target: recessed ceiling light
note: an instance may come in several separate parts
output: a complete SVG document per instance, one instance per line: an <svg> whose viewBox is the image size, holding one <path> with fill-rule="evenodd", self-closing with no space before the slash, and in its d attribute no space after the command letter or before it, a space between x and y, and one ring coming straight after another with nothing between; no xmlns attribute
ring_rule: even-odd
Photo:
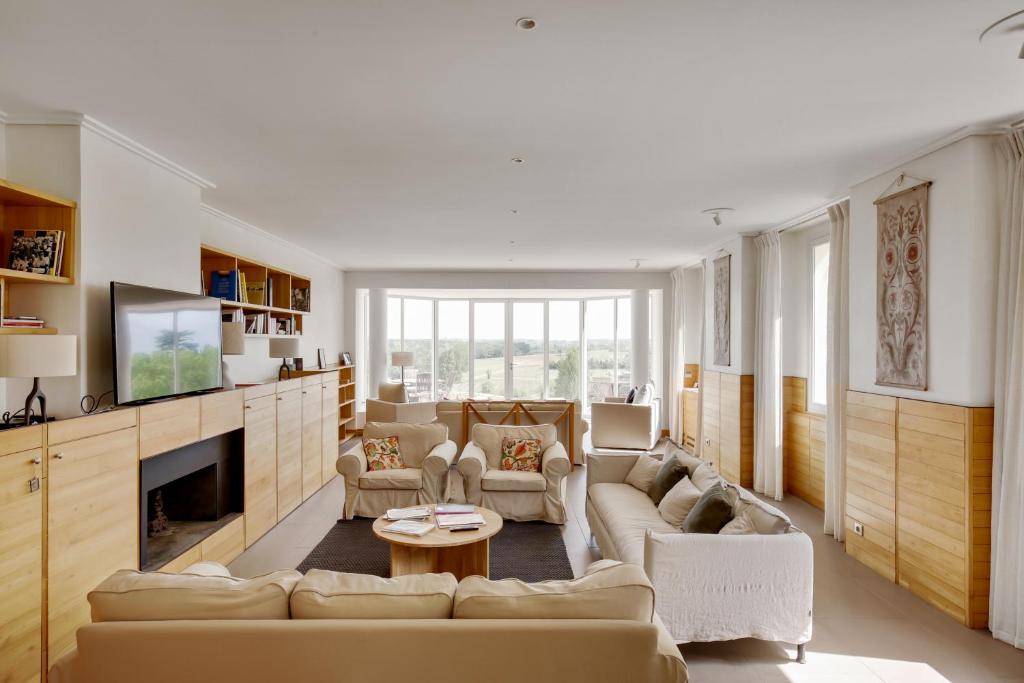
<svg viewBox="0 0 1024 683"><path fill-rule="evenodd" d="M726 212L734 211L734 209L729 207L717 207L715 208L710 208L702 211L703 214L711 215L713 221L716 226L720 226L722 222L720 215L721 213Z"/></svg>
<svg viewBox="0 0 1024 683"><path fill-rule="evenodd" d="M513 208L509 210L512 214L516 214L518 213L518 209Z"/></svg>
<svg viewBox="0 0 1024 683"><path fill-rule="evenodd" d="M531 30L535 28L537 23L533 18L529 17L522 17L516 20L516 27L522 30Z"/></svg>
<svg viewBox="0 0 1024 683"><path fill-rule="evenodd" d="M517 164L521 164L524 163L524 159L520 157L513 157L510 159L511 163Z"/></svg>

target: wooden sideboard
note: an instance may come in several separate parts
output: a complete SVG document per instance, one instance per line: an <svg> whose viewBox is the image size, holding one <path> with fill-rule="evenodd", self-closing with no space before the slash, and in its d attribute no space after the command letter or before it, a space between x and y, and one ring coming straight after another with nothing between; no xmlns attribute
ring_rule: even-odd
<svg viewBox="0 0 1024 683"><path fill-rule="evenodd" d="M0 681L16 682L45 681L47 669L75 644L75 631L91 619L86 594L115 570L139 568L139 531L140 461L180 447L242 429L245 512L162 566L161 571L179 571L199 559L229 563L334 476L338 447L338 372L325 372L314 376L167 401L0 432Z"/></svg>

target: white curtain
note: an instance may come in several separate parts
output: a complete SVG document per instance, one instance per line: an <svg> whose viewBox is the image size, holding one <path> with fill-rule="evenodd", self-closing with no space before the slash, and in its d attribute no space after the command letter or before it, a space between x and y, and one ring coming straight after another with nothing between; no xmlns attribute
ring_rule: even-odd
<svg viewBox="0 0 1024 683"><path fill-rule="evenodd" d="M698 314L699 319L700 331L699 355L700 361L700 371L698 391L698 414L695 447L695 455L700 456L703 451L703 403L704 371L707 366L705 359L706 333L707 260L705 257L699 266L700 290Z"/></svg>
<svg viewBox="0 0 1024 683"><path fill-rule="evenodd" d="M843 542L845 535L845 461L846 396L849 371L849 262L849 202L845 201L829 208L828 212L831 225L830 234L829 265L827 300L827 334L826 391L827 395L824 532Z"/></svg>
<svg viewBox="0 0 1024 683"><path fill-rule="evenodd" d="M668 399L669 403L669 418L670 438L678 444L683 444L683 432L681 403L684 373L684 364L685 286L685 268L681 266L671 271L672 291L672 300L670 320L669 385Z"/></svg>
<svg viewBox="0 0 1024 683"><path fill-rule="evenodd" d="M754 395L755 404L754 419L754 490L779 501L783 498L781 330L781 248L779 231L771 231L755 238L757 288L755 318Z"/></svg>
<svg viewBox="0 0 1024 683"><path fill-rule="evenodd" d="M995 411L993 439L992 550L989 627L995 637L1020 648L1024 646L1024 494L1024 131L1017 130L998 142L1005 169L1004 206L1000 232L996 325Z"/></svg>

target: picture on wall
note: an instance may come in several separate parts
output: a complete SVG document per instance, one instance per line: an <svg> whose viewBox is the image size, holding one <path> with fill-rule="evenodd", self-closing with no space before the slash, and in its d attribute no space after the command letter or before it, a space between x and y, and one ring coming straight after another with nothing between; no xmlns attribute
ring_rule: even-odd
<svg viewBox="0 0 1024 683"><path fill-rule="evenodd" d="M876 385L922 390L927 389L927 208L930 182L925 182L900 192L877 199L877 300Z"/></svg>
<svg viewBox="0 0 1024 683"><path fill-rule="evenodd" d="M731 366L730 286L731 272L731 255L727 254L713 261L714 323L714 353L715 365L722 366Z"/></svg>

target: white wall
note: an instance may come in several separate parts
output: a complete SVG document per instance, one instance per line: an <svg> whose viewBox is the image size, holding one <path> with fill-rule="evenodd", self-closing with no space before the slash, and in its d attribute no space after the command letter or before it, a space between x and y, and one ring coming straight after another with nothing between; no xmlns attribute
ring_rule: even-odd
<svg viewBox="0 0 1024 683"><path fill-rule="evenodd" d="M335 266L327 263L306 250L266 233L258 232L211 212L202 211L199 220L201 242L216 247L287 270L307 276L311 279L311 312L303 319L302 356L306 367L316 367L317 347L324 347L328 364L337 364L342 347L344 324L343 320L345 280L343 272ZM261 381L276 375L281 360L268 357L269 340L265 338L247 338L245 356L226 356L232 378L237 383ZM198 242L196 246L197 262L194 281L198 288Z"/></svg>
<svg viewBox="0 0 1024 683"><path fill-rule="evenodd" d="M789 229L781 234L782 281L781 285L782 341L782 375L807 378L810 329L811 263L810 249L812 243L823 237L828 237L829 223L826 215L797 228Z"/></svg>
<svg viewBox="0 0 1024 683"><path fill-rule="evenodd" d="M734 374L752 374L754 370L754 320L756 288L755 260L753 238L738 236L707 257L708 272L705 281L705 363L701 366L707 370ZM714 260L727 253L731 254L730 273L730 298L731 350L729 367L714 365L714 279L713 274Z"/></svg>
<svg viewBox="0 0 1024 683"><path fill-rule="evenodd" d="M994 316L998 234L998 189L994 136L971 136L851 188L850 265L850 388L854 390L969 406L988 406L993 404ZM901 172L934 181L930 191L926 253L928 268L928 391L915 391L875 385L876 275L876 208L872 203Z"/></svg>
<svg viewBox="0 0 1024 683"><path fill-rule="evenodd" d="M704 294L703 272L699 266L684 269L684 295L683 310L684 332L684 364L701 364L701 332L702 328L700 323L701 301Z"/></svg>

